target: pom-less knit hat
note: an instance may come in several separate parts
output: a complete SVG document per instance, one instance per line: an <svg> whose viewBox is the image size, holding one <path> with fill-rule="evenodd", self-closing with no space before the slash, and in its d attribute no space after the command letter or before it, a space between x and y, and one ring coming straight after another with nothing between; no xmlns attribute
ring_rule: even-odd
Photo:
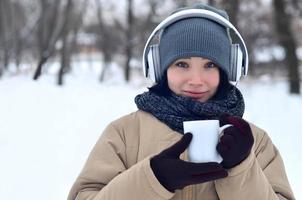
<svg viewBox="0 0 302 200"><path fill-rule="evenodd" d="M183 19L172 24L165 28L161 36L159 47L159 51L162 73L163 75L165 71L176 59L191 57L201 57L206 58L212 61L216 64L228 74L229 74L230 63L231 43L228 33L227 28L219 24L214 21L198 17L189 18ZM217 9L204 4L198 4L190 8L206 9L216 13L228 19L226 12Z"/></svg>

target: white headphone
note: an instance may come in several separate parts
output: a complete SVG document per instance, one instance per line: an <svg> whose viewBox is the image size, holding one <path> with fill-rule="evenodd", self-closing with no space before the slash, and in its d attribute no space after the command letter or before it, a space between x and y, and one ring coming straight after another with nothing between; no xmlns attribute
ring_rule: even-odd
<svg viewBox="0 0 302 200"><path fill-rule="evenodd" d="M149 37L145 45L143 53L143 68L145 77L150 77L154 82L158 82L161 77L160 59L159 52L159 44L155 44L149 45L157 33L162 33L164 29L173 23L186 18L198 17L208 19L213 21L229 29L233 30L238 39L239 44L231 44L230 68L229 81L238 82L242 74L246 77L248 70L248 64L249 60L246 45L242 37L236 28L226 19L220 15L212 11L207 10L203 9L187 9L175 13L171 15L161 22L153 31ZM159 34L159 43L161 35Z"/></svg>

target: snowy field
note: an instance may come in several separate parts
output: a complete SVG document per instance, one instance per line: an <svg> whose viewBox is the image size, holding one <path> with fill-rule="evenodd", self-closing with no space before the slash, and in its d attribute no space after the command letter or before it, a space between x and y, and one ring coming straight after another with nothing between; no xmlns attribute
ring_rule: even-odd
<svg viewBox="0 0 302 200"><path fill-rule="evenodd" d="M76 177L79 173L91 149L107 124L111 121L123 115L136 110L133 98L139 93L145 90L146 85L141 79L125 85L122 81L108 81L103 84L98 84L96 75L88 70L80 74L68 75L65 87L57 87L53 76L45 75L37 82L32 81L30 75L20 75L0 80L0 157L1 161L0 174L0 197L4 200L18 200L22 199L39 200L61 200L66 199L69 190ZM252 80L246 80L240 83L238 87L242 90L246 101L246 109L245 118L255 123L266 130L280 151L285 163L288 177L297 199L302 199L302 170L301 149L302 133L301 129L302 101L302 96L288 96L287 91L287 86L284 81L273 81L267 78L256 81Z"/></svg>

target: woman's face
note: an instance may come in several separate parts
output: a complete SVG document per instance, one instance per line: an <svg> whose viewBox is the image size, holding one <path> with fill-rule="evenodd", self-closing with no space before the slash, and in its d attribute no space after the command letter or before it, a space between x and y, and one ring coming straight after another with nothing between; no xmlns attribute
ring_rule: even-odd
<svg viewBox="0 0 302 200"><path fill-rule="evenodd" d="M199 57L192 57L186 58L176 60L173 64L170 65L167 71L168 87L176 94L182 96L186 96L201 102L205 102L215 95L219 84L219 71L217 66L210 60Z"/></svg>

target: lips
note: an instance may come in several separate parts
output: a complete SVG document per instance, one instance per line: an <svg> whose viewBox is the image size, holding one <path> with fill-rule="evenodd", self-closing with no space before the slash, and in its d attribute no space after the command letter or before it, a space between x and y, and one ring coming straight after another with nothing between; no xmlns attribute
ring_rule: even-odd
<svg viewBox="0 0 302 200"><path fill-rule="evenodd" d="M203 92L195 91L183 91L185 96L186 96L196 99L200 99L204 97L208 92L208 91Z"/></svg>

